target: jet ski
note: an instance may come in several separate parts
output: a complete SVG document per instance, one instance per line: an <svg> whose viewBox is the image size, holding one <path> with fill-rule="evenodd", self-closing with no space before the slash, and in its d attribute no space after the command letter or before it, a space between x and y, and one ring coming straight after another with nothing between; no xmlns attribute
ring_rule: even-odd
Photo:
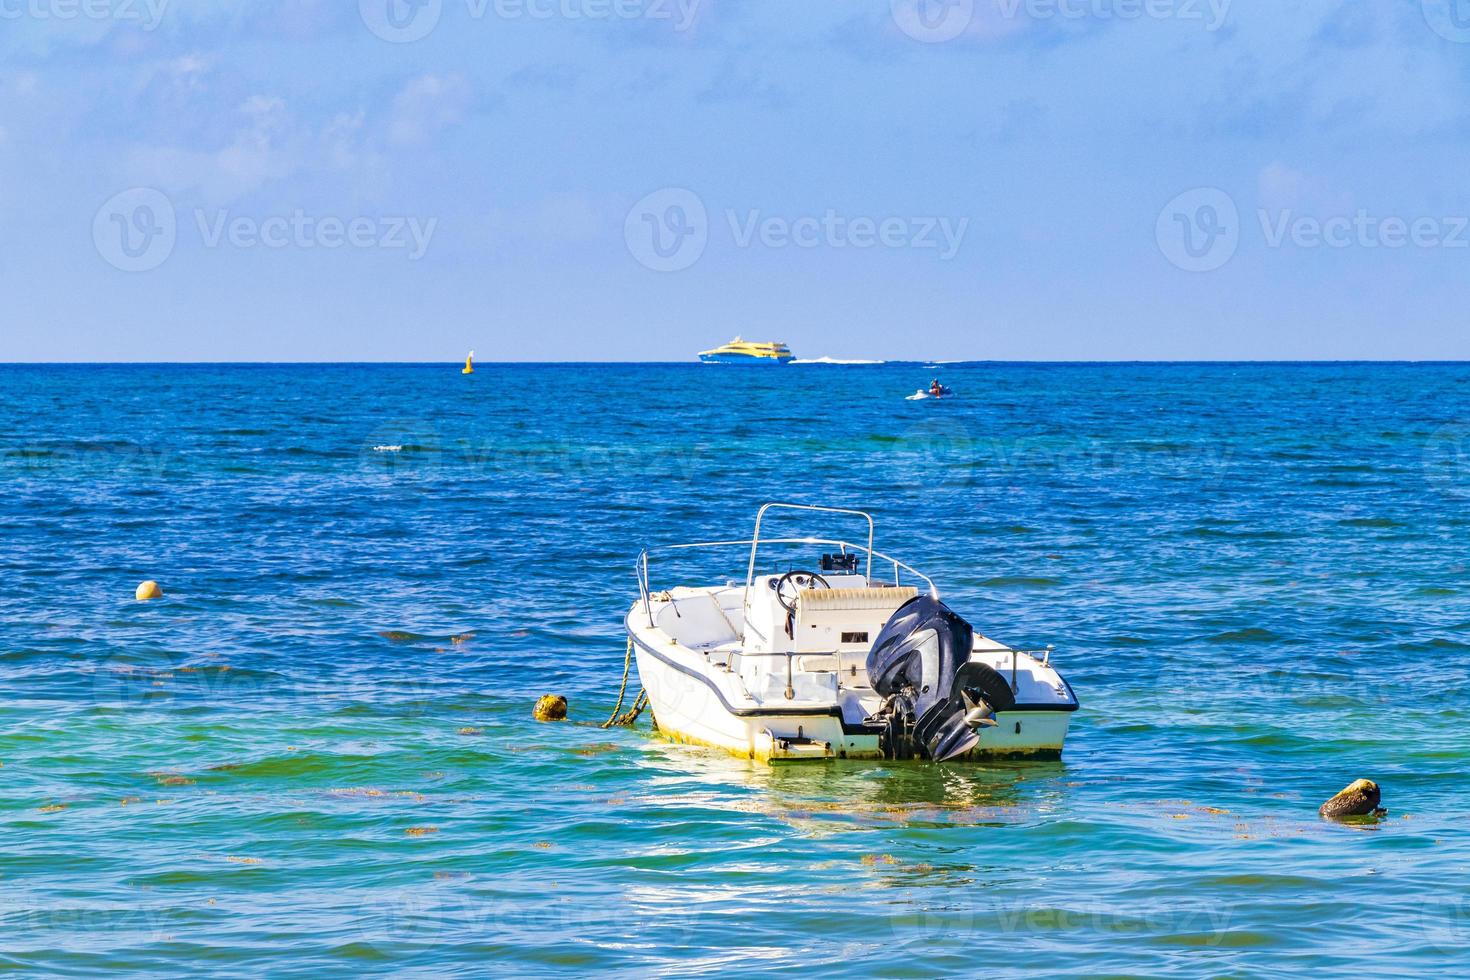
<svg viewBox="0 0 1470 980"><path fill-rule="evenodd" d="M950 397L954 395L954 391L950 387L941 385L936 395L933 389L921 389L916 391L914 395L908 397L907 400L914 401L938 398Z"/></svg>

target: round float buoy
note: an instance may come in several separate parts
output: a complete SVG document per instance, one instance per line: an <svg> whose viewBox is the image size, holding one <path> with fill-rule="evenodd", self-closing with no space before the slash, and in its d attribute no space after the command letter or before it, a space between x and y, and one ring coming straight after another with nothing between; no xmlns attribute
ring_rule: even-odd
<svg viewBox="0 0 1470 980"><path fill-rule="evenodd" d="M568 703L565 697L558 695L545 695L538 699L533 712L535 720L543 722L566 720L568 712Z"/></svg>
<svg viewBox="0 0 1470 980"><path fill-rule="evenodd" d="M135 596L137 600L150 600L163 597L163 592L157 581L149 580L140 584L136 589Z"/></svg>
<svg viewBox="0 0 1470 980"><path fill-rule="evenodd" d="M1327 818L1334 818L1380 815L1384 812L1379 807L1381 800L1381 791L1378 785L1370 780L1360 779L1352 783L1325 803L1319 809L1320 815Z"/></svg>

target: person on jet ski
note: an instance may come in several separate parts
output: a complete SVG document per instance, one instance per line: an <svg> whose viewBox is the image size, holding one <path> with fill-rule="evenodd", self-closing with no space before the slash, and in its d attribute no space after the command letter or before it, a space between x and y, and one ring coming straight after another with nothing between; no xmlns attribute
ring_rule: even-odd
<svg viewBox="0 0 1470 980"><path fill-rule="evenodd" d="M930 393L932 397L940 397L943 393L943 389L939 382L936 377L936 379L931 380Z"/></svg>

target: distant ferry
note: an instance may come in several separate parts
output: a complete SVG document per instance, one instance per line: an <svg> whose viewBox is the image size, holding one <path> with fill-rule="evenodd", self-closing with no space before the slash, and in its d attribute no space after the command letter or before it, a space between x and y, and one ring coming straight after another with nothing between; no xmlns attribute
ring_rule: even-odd
<svg viewBox="0 0 1470 980"><path fill-rule="evenodd" d="M747 341L737 336L732 342L712 350L701 352L699 356L702 362L710 363L781 364L794 360L794 355L784 342L759 342Z"/></svg>

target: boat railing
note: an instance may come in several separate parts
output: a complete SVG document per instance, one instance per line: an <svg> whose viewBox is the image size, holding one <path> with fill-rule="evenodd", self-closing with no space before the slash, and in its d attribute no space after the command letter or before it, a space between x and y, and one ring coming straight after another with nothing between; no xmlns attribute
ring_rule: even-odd
<svg viewBox="0 0 1470 980"><path fill-rule="evenodd" d="M818 545L836 548L844 555L850 551L864 553L868 560L866 576L871 583L873 560L892 565L894 573L894 585L901 585L901 573L906 572L925 583L930 594L937 599L940 592L930 577L904 562L873 549L870 543L866 546L841 540L811 537L755 538L750 539L702 542L656 546L643 549L638 556L636 567L641 599L651 627L655 625L651 609L651 591L649 581L649 554L723 548L752 547L758 543L772 545ZM748 568L746 595L754 578L754 565Z"/></svg>
<svg viewBox="0 0 1470 980"><path fill-rule="evenodd" d="M746 586L747 596L754 579L754 573L761 536L761 527L766 514L772 509L791 510L812 513L834 514L859 517L865 520L868 530L866 552L868 557L866 577L871 579L875 524L871 515L863 511L812 505L769 502L761 506L757 514L751 548Z"/></svg>

